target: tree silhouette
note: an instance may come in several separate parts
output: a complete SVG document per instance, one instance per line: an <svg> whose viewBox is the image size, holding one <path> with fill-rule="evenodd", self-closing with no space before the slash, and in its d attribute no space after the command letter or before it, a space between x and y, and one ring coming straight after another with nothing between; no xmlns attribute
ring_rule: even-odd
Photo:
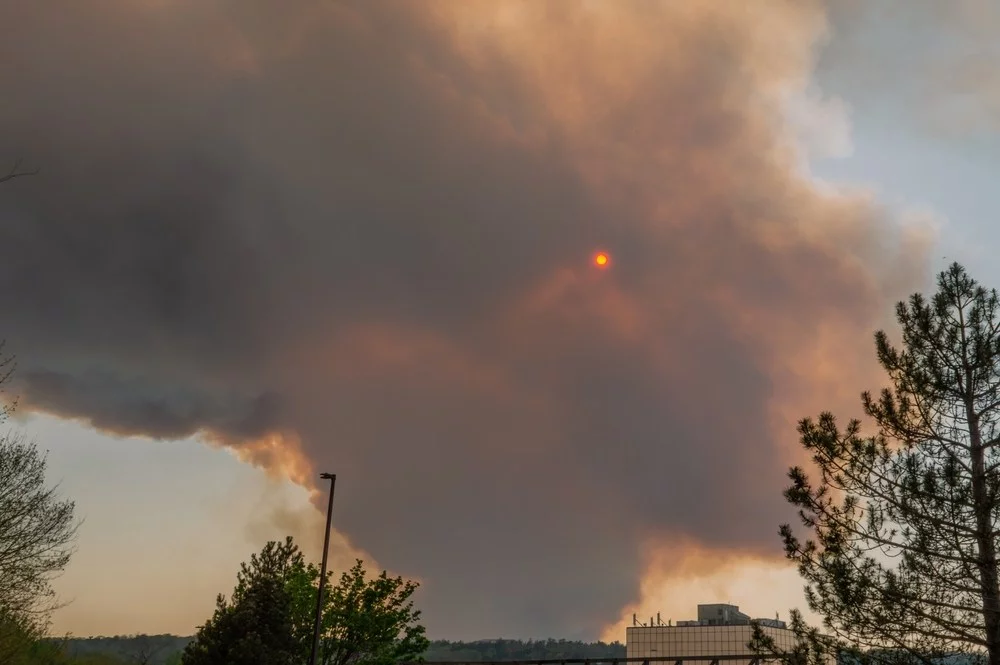
<svg viewBox="0 0 1000 665"><path fill-rule="evenodd" d="M936 294L928 300L918 293L895 308L903 345L896 347L882 330L875 335L876 354L891 383L877 395L863 393L862 408L875 427L873 435L863 435L861 422L852 419L843 429L830 412L799 423L801 442L817 468L814 479L798 466L790 470L791 486L784 492L810 535L802 540L788 524L780 528L786 552L806 581L808 607L823 617L825 637L795 616L801 646L795 658L814 661L839 648L865 660L928 662L937 655L964 652L1000 665L1000 587L998 583L997 537L1000 514L1000 301L996 291L983 288L957 263L938 275Z"/></svg>

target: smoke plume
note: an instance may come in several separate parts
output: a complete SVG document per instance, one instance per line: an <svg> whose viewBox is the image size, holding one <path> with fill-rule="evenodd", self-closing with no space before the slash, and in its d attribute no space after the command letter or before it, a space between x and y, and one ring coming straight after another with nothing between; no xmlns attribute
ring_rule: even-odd
<svg viewBox="0 0 1000 665"><path fill-rule="evenodd" d="M432 636L596 635L638 597L651 550L674 543L765 559L779 556L775 527L788 518L781 496L785 466L796 456L793 420L829 407L857 416L857 394L874 380L870 339L892 302L923 278L925 238L907 231L866 194L820 187L807 176L800 132L787 111L794 101L835 115L837 104L807 92L827 21L822 3L805 1L721 2L399 1L129 0L2 1L0 152L42 172L4 185L0 199L0 279L9 295L1 330L18 354L21 406L86 421L109 432L176 438L197 434L308 484L319 470L338 473L336 528L385 567L423 581L421 604ZM597 249L614 258L606 271L589 263Z"/></svg>

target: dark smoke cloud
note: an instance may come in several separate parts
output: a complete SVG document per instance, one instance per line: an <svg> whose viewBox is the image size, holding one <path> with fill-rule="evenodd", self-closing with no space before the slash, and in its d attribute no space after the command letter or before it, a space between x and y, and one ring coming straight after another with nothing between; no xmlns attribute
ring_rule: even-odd
<svg viewBox="0 0 1000 665"><path fill-rule="evenodd" d="M42 4L2 0L0 152L42 167L41 175L6 184L0 198L0 276L9 296L2 329L20 356L20 392L27 407L84 419L107 431L175 438L200 432L274 465L281 453L253 451L252 440L280 435L312 468L339 472L337 527L384 566L421 579L428 627L434 635L594 635L637 595L645 546L678 538L716 549L775 556L783 468L794 452L789 419L845 403L852 409L870 371L870 334L891 299L920 278L922 250L865 198L820 190L802 176L781 107L782 91L806 82L824 15L812 2L755 3L755 12L716 2L579 4L533 0L505 3L340 1L336 2L53 0ZM586 263L597 247L612 252L614 267L601 274Z"/></svg>

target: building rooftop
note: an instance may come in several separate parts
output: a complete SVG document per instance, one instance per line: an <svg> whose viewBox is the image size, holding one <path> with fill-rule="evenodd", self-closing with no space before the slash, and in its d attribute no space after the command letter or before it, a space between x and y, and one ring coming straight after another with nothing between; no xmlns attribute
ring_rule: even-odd
<svg viewBox="0 0 1000 665"><path fill-rule="evenodd" d="M739 611L739 607L735 605L722 603L714 603L712 604L698 604L697 609L697 619L691 620L680 620L676 622L676 627L717 626L737 626L748 625L752 622L757 622L764 626L775 628L787 628L787 624L776 617L772 619L753 619L748 615ZM649 624L640 623L634 613L633 617L633 627L674 626L671 619L664 623L658 613L655 619L651 616Z"/></svg>

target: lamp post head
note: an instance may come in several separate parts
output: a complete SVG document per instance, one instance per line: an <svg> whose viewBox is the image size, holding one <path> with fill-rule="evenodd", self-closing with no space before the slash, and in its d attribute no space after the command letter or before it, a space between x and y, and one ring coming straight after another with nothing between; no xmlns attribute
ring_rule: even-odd
<svg viewBox="0 0 1000 665"><path fill-rule="evenodd" d="M325 473L321 473L320 476L321 479L330 480L332 480L336 478L336 474Z"/></svg>

